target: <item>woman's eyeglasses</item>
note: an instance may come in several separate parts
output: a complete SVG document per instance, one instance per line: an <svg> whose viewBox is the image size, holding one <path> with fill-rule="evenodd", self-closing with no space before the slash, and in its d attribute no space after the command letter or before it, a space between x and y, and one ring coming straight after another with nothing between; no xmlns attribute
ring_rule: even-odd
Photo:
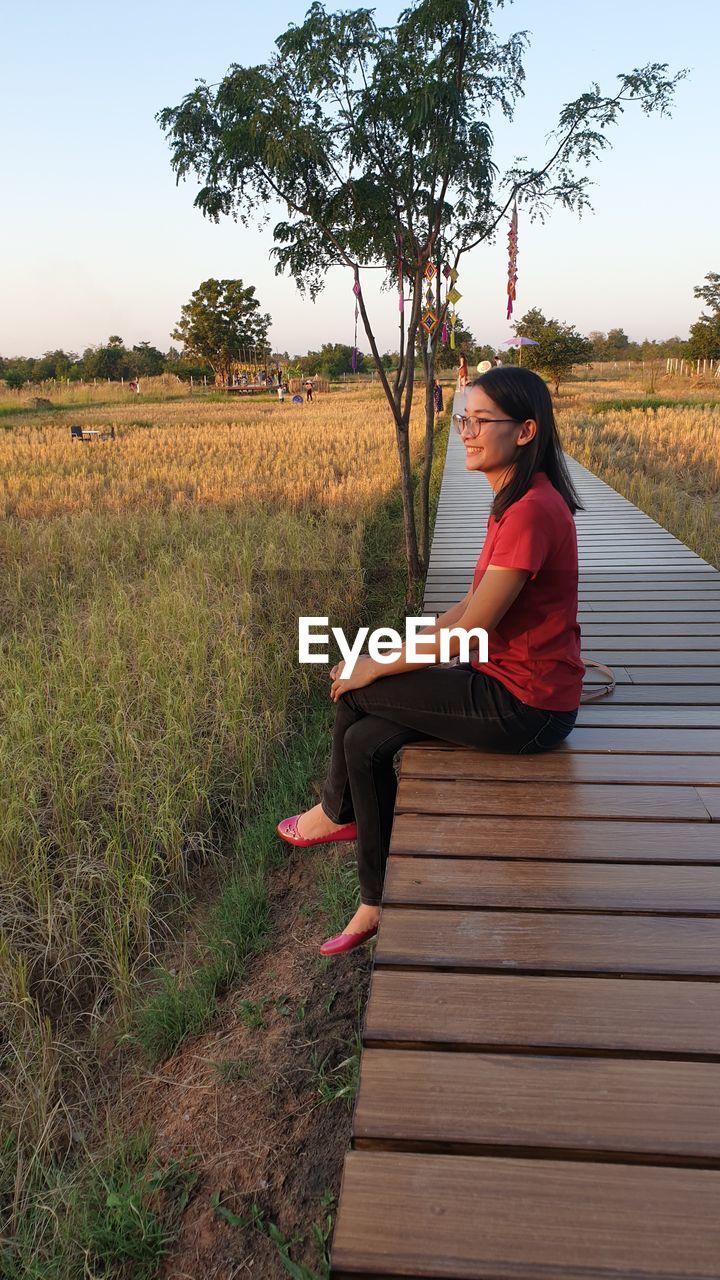
<svg viewBox="0 0 720 1280"><path fill-rule="evenodd" d="M459 435L465 430L470 434L471 438L477 437L484 426L491 423L502 422L517 422L518 420L506 418L494 419L472 416L454 414L452 417L452 423Z"/></svg>

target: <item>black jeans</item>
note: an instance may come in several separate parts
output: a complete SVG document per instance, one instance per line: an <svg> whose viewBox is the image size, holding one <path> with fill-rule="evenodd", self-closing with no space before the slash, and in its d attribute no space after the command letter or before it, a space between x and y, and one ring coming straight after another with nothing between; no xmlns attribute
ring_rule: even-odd
<svg viewBox="0 0 720 1280"><path fill-rule="evenodd" d="M471 748L528 754L550 749L565 739L574 726L578 711L550 711L533 708L517 699L499 681L473 668L469 662L446 667L435 664L415 671L380 678L365 687L342 694L337 701L330 766L321 794L321 805L328 818L337 823L357 822L357 859L362 902L367 905L380 906L392 826L397 785L393 756L406 742L436 739Z"/></svg>

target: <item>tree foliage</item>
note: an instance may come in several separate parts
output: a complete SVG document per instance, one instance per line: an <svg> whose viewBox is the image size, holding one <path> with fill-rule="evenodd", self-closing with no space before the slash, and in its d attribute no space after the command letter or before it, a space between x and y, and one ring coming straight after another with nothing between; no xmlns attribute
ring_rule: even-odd
<svg viewBox="0 0 720 1280"><path fill-rule="evenodd" d="M319 375L332 380L340 378L344 374L357 372L361 373L366 371L366 363L364 355L358 351L356 355L355 368L353 370L353 346L341 343L324 343L319 351L308 351L307 355L300 358L300 366L303 374L311 376Z"/></svg>
<svg viewBox="0 0 720 1280"><path fill-rule="evenodd" d="M244 360L264 358L269 352L267 335L270 324L270 316L261 312L254 286L244 286L241 279L204 280L192 294L189 302L182 307L180 320L172 335L174 339L182 342L185 354L208 363L214 371L216 381L221 385L227 385L233 364Z"/></svg>
<svg viewBox="0 0 720 1280"><path fill-rule="evenodd" d="M694 359L720 359L720 274L710 271L705 277L706 284L694 287L694 296L705 301L710 309L710 314L702 314L698 321L691 326L687 353Z"/></svg>
<svg viewBox="0 0 720 1280"><path fill-rule="evenodd" d="M399 454L410 585L421 579L429 548L429 489L434 431L432 392L439 326L423 339L426 420L425 451L418 507L421 531L416 529L409 449L409 421L414 389L415 346L421 320L427 263L457 265L463 254L494 236L516 199L541 219L556 202L579 212L588 205L588 167L610 143L606 133L632 101L646 112L667 112L680 74L668 76L666 64L652 63L619 76L615 91L603 95L597 83L563 108L546 154L533 166L520 156L504 175L495 166L490 118L497 110L508 121L524 85L523 55L529 41L524 31L499 39L492 19L503 0L421 0L402 10L394 26L378 26L371 8L330 11L315 0L301 24L287 27L264 64L246 68L234 63L217 87L202 81L177 105L159 112L178 179L195 176L201 184L194 204L214 221L229 215L243 222L281 208L273 233L275 263L315 298L331 266L344 265L357 282L359 307L370 351L393 413ZM379 267L396 283L401 264L409 305L400 315L399 366L389 378L377 347L362 288L365 268ZM442 324L446 304L438 287L437 306Z"/></svg>
<svg viewBox="0 0 720 1280"><path fill-rule="evenodd" d="M575 327L553 319L547 320L539 308L532 308L516 326L516 334L535 340L537 345L523 348L523 364L544 374L553 382L555 393L559 393L560 381L570 373L573 365L588 360L592 354L592 346L589 340L579 333Z"/></svg>

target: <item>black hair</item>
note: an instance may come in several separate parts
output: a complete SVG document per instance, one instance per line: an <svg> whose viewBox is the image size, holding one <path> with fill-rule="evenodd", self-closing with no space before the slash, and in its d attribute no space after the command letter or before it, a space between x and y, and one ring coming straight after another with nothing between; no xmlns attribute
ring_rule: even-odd
<svg viewBox="0 0 720 1280"><path fill-rule="evenodd" d="M537 424L537 431L533 439L521 448L511 477L496 494L492 507L492 513L498 520L509 507L526 493L536 472L543 472L562 496L573 515L584 507L570 477L556 425L550 392L544 380L533 371L519 366L497 366L473 380L471 387L481 387L492 401L510 418L520 423L532 418Z"/></svg>

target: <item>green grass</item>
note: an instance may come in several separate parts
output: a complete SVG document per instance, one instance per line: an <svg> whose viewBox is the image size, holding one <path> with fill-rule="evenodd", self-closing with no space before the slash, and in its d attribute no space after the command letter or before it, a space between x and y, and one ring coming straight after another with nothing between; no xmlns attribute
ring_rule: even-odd
<svg viewBox="0 0 720 1280"><path fill-rule="evenodd" d="M661 408L679 409L684 408L700 409L705 408L714 408L720 405L720 399L694 400L671 399L650 395L645 397L623 399L619 398L594 402L590 407L591 411L594 415L612 412L629 412L633 410L653 410Z"/></svg>
<svg viewBox="0 0 720 1280"><path fill-rule="evenodd" d="M153 1134L143 1129L97 1158L89 1158L80 1173L71 1174L61 1165L52 1163L34 1168L33 1192L12 1241L0 1245L0 1273L4 1280L82 1280L83 1276L106 1280L152 1280L162 1260L177 1237L178 1224L198 1180L195 1157L190 1154L182 1161L171 1160L166 1166L148 1166Z"/></svg>
<svg viewBox="0 0 720 1280"><path fill-rule="evenodd" d="M277 762L253 807L253 816L241 826L235 846L233 876L209 916L204 962L183 976L161 972L157 990L142 1004L134 1020L134 1034L149 1059L155 1062L176 1052L185 1039L209 1026L216 1014L218 999L242 978L249 960L270 945L265 882L267 874L281 863L286 854L276 835L277 816L291 809L299 795L308 793L313 779L325 765L333 711L325 686L314 690L307 705L300 733L294 736L291 749ZM368 566L367 588L362 610L363 622L379 613L399 626L404 613L405 568L395 553L402 535L402 510L399 495L395 495L377 511L365 530L361 562ZM355 865L339 856L320 865L320 904L332 933L340 932L360 901ZM434 521L444 464L449 424L447 418L438 426L431 486L431 516Z"/></svg>
<svg viewBox="0 0 720 1280"><path fill-rule="evenodd" d="M84 1126L92 1128L92 1048L86 1059L53 1029L68 1009L102 1012L112 996L148 1059L160 1061L213 1022L221 998L269 943L267 876L287 855L274 830L279 815L293 810L325 766L333 711L324 670L318 680L293 672L298 589L326 602L345 630L404 617L405 576L400 497L396 494L369 515L359 541L354 531L270 515L250 543L264 554L248 563L243 516L212 509L176 514L145 512L6 527L7 564L22 566L5 579L0 615L11 623L4 636L4 745L0 750L0 802L5 804L0 853L8 887L14 875L31 890L19 894L11 917L14 943L35 909L50 938L37 933L25 956L0 947L0 981L8 995L16 1096L23 1101L21 1134L0 1139L0 1218L3 1224L2 1280L141 1280L152 1275L175 1232L175 1214L191 1190L191 1170L146 1171L147 1139L132 1139L105 1161L91 1157L81 1137L61 1164L52 1145L55 1130L66 1142L80 1098ZM139 961L184 928L191 882L204 864L216 879L223 868L224 886L198 933L192 964L175 973L159 968L138 999ZM289 563L337 563L337 600L301 570L276 569ZM324 896L338 913L353 893L354 866ZM437 501L448 421L437 430L432 509ZM340 1096L353 1082L343 1076L326 1084ZM243 655L251 650L268 657L249 671ZM336 554L352 538L351 564ZM91 539L94 555L79 554Z"/></svg>
<svg viewBox="0 0 720 1280"><path fill-rule="evenodd" d="M322 1102L326 1104L341 1100L349 1107L352 1107L357 1094L362 1046L361 1033L356 1031L351 1053L333 1066L329 1065L332 1053L320 1062L316 1057L313 1064L317 1079L317 1089Z"/></svg>

